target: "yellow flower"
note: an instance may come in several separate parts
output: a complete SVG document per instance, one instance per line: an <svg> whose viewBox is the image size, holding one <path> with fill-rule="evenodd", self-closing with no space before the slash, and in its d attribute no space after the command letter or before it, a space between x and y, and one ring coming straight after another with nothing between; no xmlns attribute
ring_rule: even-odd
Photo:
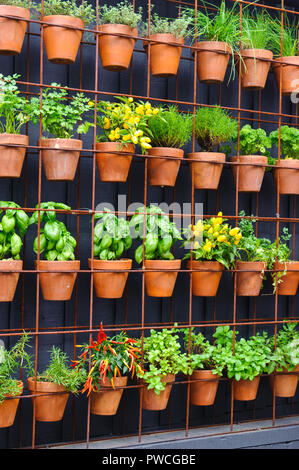
<svg viewBox="0 0 299 470"><path fill-rule="evenodd" d="M115 135L111 133L110 133L108 137L109 137L109 140L114 141L115 139Z"/></svg>
<svg viewBox="0 0 299 470"><path fill-rule="evenodd" d="M219 232L214 232L213 237L216 238L219 236Z"/></svg>
<svg viewBox="0 0 299 470"><path fill-rule="evenodd" d="M135 134L137 137L142 136L143 136L143 131L141 130L137 130L135 133Z"/></svg>
<svg viewBox="0 0 299 470"><path fill-rule="evenodd" d="M147 143L151 142L150 138L148 137L141 137L140 140L140 142Z"/></svg>

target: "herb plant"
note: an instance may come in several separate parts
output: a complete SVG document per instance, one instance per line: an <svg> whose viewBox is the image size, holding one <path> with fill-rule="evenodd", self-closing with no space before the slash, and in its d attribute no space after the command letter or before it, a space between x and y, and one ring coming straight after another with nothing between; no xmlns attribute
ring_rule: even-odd
<svg viewBox="0 0 299 470"><path fill-rule="evenodd" d="M43 11L41 3L32 4L33 7L39 15L39 16L43 13L43 16L59 15L63 15L75 17L80 19L87 25L91 23L95 20L95 11L93 7L89 2L85 0L81 1L71 0L44 0L43 5ZM79 5L76 4L79 3Z"/></svg>
<svg viewBox="0 0 299 470"><path fill-rule="evenodd" d="M271 21L271 25L269 33L269 39L270 49L276 56L281 57L281 56L286 57L297 56L298 54L299 39L298 38L298 25L296 21L291 22L286 14L285 16L284 14L283 33L281 33L281 18L275 18ZM281 35L283 39L283 48L281 52Z"/></svg>
<svg viewBox="0 0 299 470"><path fill-rule="evenodd" d="M275 272L271 274L273 281L272 286L273 284L273 293L276 293L277 285L284 281L282 278L286 275L287 271L287 267L286 263L290 262L291 253L291 249L289 247L288 243L291 237L287 227L283 227L281 236L278 239L278 243L274 242L271 245L269 251L269 261L268 265L269 269L273 268L276 261L285 265L284 271Z"/></svg>
<svg viewBox="0 0 299 470"><path fill-rule="evenodd" d="M234 262L237 255L237 246L242 238L242 234L239 227L234 228L230 227L226 220L222 216L222 212L219 212L217 216L203 221L199 220L196 225L190 226L184 232L186 240L184 241L183 246L192 250L193 259L202 261L206 260L211 261L217 261L229 269ZM183 259L188 259L192 256L190 250Z"/></svg>
<svg viewBox="0 0 299 470"><path fill-rule="evenodd" d="M248 123L241 128L240 133L240 155L269 155L267 149L271 148L271 142L270 138L266 134L265 130L260 128L253 129ZM236 131L233 136L233 142L237 142L238 138L238 132Z"/></svg>
<svg viewBox="0 0 299 470"><path fill-rule="evenodd" d="M156 205L152 205L148 207L140 206L136 211L135 215L131 218L130 227L134 228L137 238L143 240L145 231L144 248L145 260L170 260L174 259L174 255L170 252L171 248L177 240L181 240L181 235L174 222L170 222L169 216L165 213ZM143 243L135 250L135 261L139 264L143 261ZM144 230L144 222L145 220L146 226Z"/></svg>
<svg viewBox="0 0 299 470"><path fill-rule="evenodd" d="M0 73L0 133L15 134L20 134L22 126L30 120L32 112L32 107L31 102L28 102L26 98L20 95L20 91L18 88L16 81L21 75L16 74L5 76Z"/></svg>
<svg viewBox="0 0 299 470"><path fill-rule="evenodd" d="M99 24L120 24L129 26L132 28L136 28L142 19L142 7L135 11L132 3L127 0L119 2L116 6L108 5L99 6Z"/></svg>
<svg viewBox="0 0 299 470"><path fill-rule="evenodd" d="M212 108L206 107L199 107L196 114L195 123L195 136L202 151L207 152L213 152L221 144L230 140L232 135L237 131L238 124L235 120L231 118L227 112L218 106Z"/></svg>
<svg viewBox="0 0 299 470"><path fill-rule="evenodd" d="M281 139L280 150L285 159L299 159L299 129L285 125L286 126L281 126ZM270 135L271 142L278 147L279 139L279 129L271 132Z"/></svg>
<svg viewBox="0 0 299 470"><path fill-rule="evenodd" d="M30 9L32 5L32 2L29 0L0 0L0 5L6 5Z"/></svg>
<svg viewBox="0 0 299 470"><path fill-rule="evenodd" d="M258 238L255 234L253 225L256 221L255 219L251 219L241 218L238 225L242 233L242 237L238 246L238 253L243 261L253 262L257 261L264 262L268 265L271 251L271 241L266 238ZM245 211L240 211L239 215L242 217L245 217Z"/></svg>
<svg viewBox="0 0 299 470"><path fill-rule="evenodd" d="M82 93L78 93L70 98L66 89L47 88L42 91L42 109L40 112L40 98L36 97L32 98L32 103L33 107L31 119L34 124L39 123L41 115L42 123L42 131L57 138L70 139L76 134L85 134L93 124L88 121L82 122L83 115L91 110L94 104L91 100ZM52 82L51 86L56 87L61 85Z"/></svg>
<svg viewBox="0 0 299 470"><path fill-rule="evenodd" d="M29 216L22 210L16 210L16 208L21 209L19 205L13 202L5 201L0 201L0 207L9 207L2 216L0 222L0 260L12 258L16 260L20 260L20 252L23 244L22 239L26 232L29 225ZM0 216L4 211L0 209Z"/></svg>
<svg viewBox="0 0 299 470"><path fill-rule="evenodd" d="M267 372L270 374L275 371L281 371L285 368L290 373L299 363L299 333L297 327L298 323L294 322L285 322L277 335L275 344L275 338L273 335L270 339L271 355L271 359L269 365L268 363Z"/></svg>
<svg viewBox="0 0 299 470"><path fill-rule="evenodd" d="M247 9L243 14L242 23L242 29L241 42L242 48L247 49L268 49L270 41L270 37L271 25L272 19L267 11L259 9L255 9L255 10L249 13Z"/></svg>
<svg viewBox="0 0 299 470"><path fill-rule="evenodd" d="M40 244L39 248L40 254L44 253L44 258L49 261L66 261L75 259L74 250L77 243L75 239L67 229L64 223L56 219L56 213L55 209L67 210L71 210L71 208L63 203L47 202L39 204L41 209L47 209L47 211L40 211L40 222L41 226L40 231ZM38 224L38 211L36 211L30 219L30 224ZM34 241L33 248L34 252L38 254L38 235Z"/></svg>
<svg viewBox="0 0 299 470"><path fill-rule="evenodd" d="M180 113L174 105L162 110L157 116L150 119L147 124L146 133L150 138L152 147L169 147L180 148L184 146L184 144L188 142L192 134L193 126L193 120L192 115Z"/></svg>
<svg viewBox="0 0 299 470"><path fill-rule="evenodd" d="M150 34L171 34L178 39L187 37L189 33L188 32L188 28L191 22L190 17L183 14L180 18L168 18L160 17L158 14L154 13L151 16ZM148 36L148 24L144 22L143 26L142 35L146 37Z"/></svg>
<svg viewBox="0 0 299 470"><path fill-rule="evenodd" d="M112 212L107 209L104 209L105 213L101 214L95 214L95 220L99 220L94 229L94 257L103 260L109 260L120 259L124 251L129 249L132 244L132 239L130 232L129 222L124 218L117 218Z"/></svg>

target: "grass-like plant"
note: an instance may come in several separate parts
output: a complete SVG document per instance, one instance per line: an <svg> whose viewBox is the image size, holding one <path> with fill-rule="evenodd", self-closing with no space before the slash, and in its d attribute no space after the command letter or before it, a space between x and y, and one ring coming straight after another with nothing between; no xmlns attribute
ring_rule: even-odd
<svg viewBox="0 0 299 470"><path fill-rule="evenodd" d="M286 57L297 56L299 52L298 51L299 46L298 31L298 24L296 20L290 21L286 14L284 15L283 26L283 33L281 30L281 18L276 18L272 20L270 25L269 32L269 49L273 52L275 56L282 57L280 56ZM281 52L281 36L283 40L283 46Z"/></svg>
<svg viewBox="0 0 299 470"><path fill-rule="evenodd" d="M135 28L138 26L142 19L142 6L136 12L131 1L125 0L114 6L108 5L99 6L99 24L120 24L129 26Z"/></svg>
<svg viewBox="0 0 299 470"><path fill-rule="evenodd" d="M87 0L83 0L83 2L74 0L44 0L43 5L43 11L41 3L31 3L32 7L39 16L43 15L44 16L59 15L63 15L72 16L80 19L87 25L95 21L95 11L92 5Z"/></svg>
<svg viewBox="0 0 299 470"><path fill-rule="evenodd" d="M31 3L30 0L0 0L0 5L6 5L30 9L32 5L32 1Z"/></svg>
<svg viewBox="0 0 299 470"><path fill-rule="evenodd" d="M169 106L148 121L146 130L145 131L150 138L152 147L167 147L180 148L184 146L184 144L188 142L192 134L193 124L193 120L192 115L188 114L180 113L175 106Z"/></svg>
<svg viewBox="0 0 299 470"><path fill-rule="evenodd" d="M171 18L161 17L156 13L152 13L151 19L150 34L164 34L166 33L171 34L177 38L183 38L187 37L190 33L188 31L191 21L190 17L183 15L178 18ZM144 22L142 29L142 36L148 36L148 24Z"/></svg>
<svg viewBox="0 0 299 470"><path fill-rule="evenodd" d="M272 19L267 11L259 9L252 12L250 12L246 9L243 14L242 23L242 29L241 42L242 48L247 49L268 49L270 41L270 36Z"/></svg>
<svg viewBox="0 0 299 470"><path fill-rule="evenodd" d="M228 141L237 130L238 126L236 121L229 116L228 112L217 106L212 108L206 107L199 107L197 111L195 122L195 136L202 151L207 152L211 152L215 151L215 148L223 143Z"/></svg>

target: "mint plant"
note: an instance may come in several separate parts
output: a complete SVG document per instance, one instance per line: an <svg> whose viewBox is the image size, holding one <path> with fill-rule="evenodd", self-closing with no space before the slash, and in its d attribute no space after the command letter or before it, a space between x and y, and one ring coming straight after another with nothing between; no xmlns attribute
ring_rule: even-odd
<svg viewBox="0 0 299 470"><path fill-rule="evenodd" d="M297 328L298 323L294 322L285 322L277 335L275 344L275 339L274 335L270 337L271 358L266 371L270 374L275 371L281 371L285 369L289 372L293 371L295 367L299 364L299 332Z"/></svg>
<svg viewBox="0 0 299 470"><path fill-rule="evenodd" d="M108 209L104 208L105 213L99 214L95 214L94 219L99 220L94 228L94 258L98 258L102 260L109 260L120 259L124 251L129 249L132 244L132 239L130 232L129 222L124 218L118 218Z"/></svg>

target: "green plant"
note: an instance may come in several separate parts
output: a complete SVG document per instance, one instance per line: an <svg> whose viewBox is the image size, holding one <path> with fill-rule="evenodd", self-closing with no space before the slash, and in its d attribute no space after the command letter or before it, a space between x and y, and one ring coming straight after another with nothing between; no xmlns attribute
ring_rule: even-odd
<svg viewBox="0 0 299 470"><path fill-rule="evenodd" d="M80 370L75 370L70 366L68 364L68 357L60 348L53 346L50 352L50 360L48 365L46 369L42 373L36 372L36 380L39 382L50 382L58 385L62 385L66 391L76 394L79 390L82 384L86 379L86 373L84 369ZM31 377L35 377L35 373L32 367L30 373Z"/></svg>
<svg viewBox="0 0 299 470"><path fill-rule="evenodd" d="M281 126L281 130L279 134L279 130L279 129L271 132L269 137L270 137L272 143L278 147L279 143L279 136L280 134L280 150L285 159L299 159L299 129L285 125L286 126Z"/></svg>
<svg viewBox="0 0 299 470"><path fill-rule="evenodd" d="M147 389L153 389L158 396L165 389L166 384L162 379L168 374L176 374L180 372L187 373L188 367L186 354L182 354L180 351L179 335L177 333L175 328L171 329L163 329L158 331L151 329L150 332L150 336L140 339L138 345L141 350L143 345L144 362L143 365L146 371L144 372L137 371L137 376L142 377L147 385Z"/></svg>
<svg viewBox="0 0 299 470"><path fill-rule="evenodd" d="M183 259L189 259L191 256L191 251L194 260L206 260L210 261L215 260L222 264L228 269L233 265L237 254L237 246L242 238L242 234L239 228L231 228L222 216L222 212L219 212L217 216L203 221L199 219L196 225L191 225L183 232L186 239L182 245L187 249L191 249L190 253L187 253Z"/></svg>
<svg viewBox="0 0 299 470"><path fill-rule="evenodd" d="M10 350L6 350L4 347L0 346L0 406L7 397L17 396L20 394L19 381L13 377L20 368L29 369L32 367L31 359L30 355L26 351L30 338L27 333L24 332L14 346Z"/></svg>
<svg viewBox="0 0 299 470"><path fill-rule="evenodd" d="M32 113L32 101L28 102L26 98L21 96L16 81L21 76L17 74L6 76L0 74L0 131L1 133L14 134L20 134L22 126L30 120Z"/></svg>
<svg viewBox="0 0 299 470"><path fill-rule="evenodd" d="M142 7L135 11L132 3L127 0L120 2L114 6L108 5L99 6L99 24L120 24L129 26L132 28L136 28L142 19Z"/></svg>
<svg viewBox="0 0 299 470"><path fill-rule="evenodd" d="M134 228L137 238L144 240L144 250L145 260L170 260L174 259L174 255L170 252L171 248L177 240L181 240L181 235L174 222L170 222L169 216L165 213L156 205L152 205L148 207L141 206L137 209L130 222L130 227ZM139 264L143 261L143 243L135 251L135 261ZM144 228L144 221L146 225Z"/></svg>
<svg viewBox="0 0 299 470"><path fill-rule="evenodd" d="M264 130L260 128L254 129L248 124L245 124L240 130L239 138L240 146L240 155L269 155L267 149L271 148L271 141ZM232 141L237 143L238 139L238 132L236 131L233 135Z"/></svg>
<svg viewBox="0 0 299 470"><path fill-rule="evenodd" d="M189 35L188 30L191 21L189 17L184 14L178 18L168 18L160 17L158 14L154 13L151 16L150 34L171 34L178 39L187 37ZM143 23L142 34L146 38L148 35L148 23Z"/></svg>
<svg viewBox="0 0 299 470"><path fill-rule="evenodd" d="M26 232L29 224L29 216L22 210L15 210L20 209L19 205L13 202L7 201L0 201L0 208L8 207L2 217L0 223L0 260L5 259L5 258L19 260L20 258L20 252L23 244L22 239ZM0 209L0 215L4 211Z"/></svg>
<svg viewBox="0 0 299 470"><path fill-rule="evenodd" d="M287 267L286 263L290 262L291 250L288 245L288 243L292 235L289 232L287 227L283 227L281 236L278 239L278 244L276 241L271 244L269 248L269 260L268 265L269 269L273 268L276 261L285 265L284 271L275 272L271 274L273 281L272 286L273 284L273 293L275 293L278 285L283 281L282 278L286 275L287 271Z"/></svg>
<svg viewBox="0 0 299 470"><path fill-rule="evenodd" d="M270 42L270 35L272 18L266 10L256 9L250 13L247 9L243 12L242 23L241 46L245 49L268 49Z"/></svg>
<svg viewBox="0 0 299 470"><path fill-rule="evenodd" d="M104 333L102 323L96 343L91 337L90 344L85 344L76 346L82 351L78 358L73 365L76 371L84 370L88 371L87 379L82 390L83 394L86 390L88 395L93 391L99 391L103 382L104 384L107 378L114 388L114 379L118 376L120 377L129 375L133 378L138 371L139 376L143 376L143 371L141 365L141 350L139 346L139 341L128 337L124 331L110 338ZM89 353L92 353L89 361Z"/></svg>
<svg viewBox="0 0 299 470"><path fill-rule="evenodd" d="M76 0L44 0L43 5L43 11L42 8L42 4L32 3L32 6L36 12L36 15L41 16L43 13L43 16L60 15L64 15L79 18L87 25L91 23L96 19L95 15L95 11L92 5L86 0L80 1L78 6Z"/></svg>
<svg viewBox="0 0 299 470"><path fill-rule="evenodd" d="M229 326L219 326L213 336L215 340L215 345L222 349L222 356L225 363L225 370L229 379L242 380L252 380L256 377L264 373L267 369L270 359L271 350L267 333L263 332L261 335L258 333L248 339L242 338L238 340L235 340L235 346L233 350L233 332ZM235 331L236 337L239 332Z"/></svg>
<svg viewBox="0 0 299 470"><path fill-rule="evenodd" d="M275 18L271 21L269 33L269 48L276 56L281 57L281 56L286 57L297 56L299 43L298 36L298 25L296 19L291 22L286 14L284 15L283 22L283 31L281 25L281 18ZM283 46L281 51L281 37L283 41Z"/></svg>
<svg viewBox="0 0 299 470"><path fill-rule="evenodd" d="M258 238L255 234L253 225L256 221L256 219L251 219L241 218L238 225L242 233L242 237L238 246L238 253L243 261L253 262L257 261L264 262L268 265L271 254L271 241L266 238ZM240 211L238 216L245 217L245 211Z"/></svg>
<svg viewBox="0 0 299 470"><path fill-rule="evenodd" d="M132 244L132 240L130 232L129 222L124 218L117 218L112 212L105 208L104 209L105 213L99 214L95 214L94 220L101 220L95 225L94 232L94 257L103 260L109 260L120 259L124 251L129 249Z"/></svg>
<svg viewBox="0 0 299 470"><path fill-rule="evenodd" d="M38 245L38 236L34 239L33 248L34 252L38 254L38 248L41 255L44 251L44 258L49 261L61 261L74 260L75 258L74 252L77 242L67 229L64 223L56 219L56 213L55 209L67 210L71 210L70 207L62 203L48 202L40 203L40 209L46 209L46 211L40 210L40 224L45 223L40 229L40 235L39 248ZM38 224L38 211L35 211L30 219L30 224Z"/></svg>
<svg viewBox="0 0 299 470"><path fill-rule="evenodd" d="M208 107L199 107L196 114L195 123L195 136L203 152L213 152L216 147L231 139L231 137L237 130L238 125L236 121L229 116L229 114L218 106L210 108Z"/></svg>
<svg viewBox="0 0 299 470"><path fill-rule="evenodd" d="M0 5L7 5L19 7L30 9L32 4L30 0L0 0Z"/></svg>
<svg viewBox="0 0 299 470"><path fill-rule="evenodd" d="M43 132L50 134L57 138L69 139L73 137L75 133L81 134L85 134L93 124L88 121L82 122L82 116L93 108L94 103L82 93L78 93L71 97L68 96L67 90L55 88L45 88L42 93L42 109L40 109L40 97L35 97L31 100L33 109L32 110L31 120L35 124L39 123L41 116ZM60 85L52 82L51 87L59 87Z"/></svg>
<svg viewBox="0 0 299 470"><path fill-rule="evenodd" d="M180 113L175 106L170 106L167 108L162 110L158 115L153 117L148 121L145 133L150 137L152 147L170 147L181 148L190 138L192 134L193 124L193 120L192 115Z"/></svg>
<svg viewBox="0 0 299 470"><path fill-rule="evenodd" d="M275 340L275 336L270 337L270 341L271 353L270 361L267 368L267 372L270 374L275 371L281 371L285 368L290 373L299 363L299 333L297 329L298 323L294 322L285 322L276 336L276 342Z"/></svg>

